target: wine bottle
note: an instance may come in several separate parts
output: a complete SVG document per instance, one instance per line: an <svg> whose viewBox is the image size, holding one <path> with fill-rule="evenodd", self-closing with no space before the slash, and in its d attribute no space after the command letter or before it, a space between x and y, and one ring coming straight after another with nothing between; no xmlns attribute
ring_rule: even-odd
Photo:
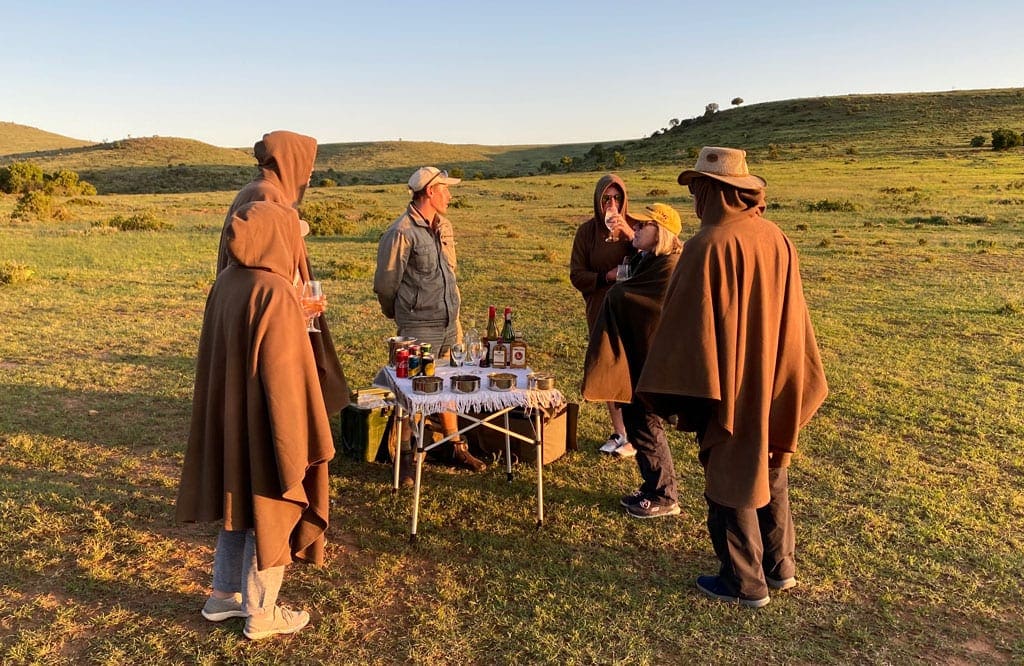
<svg viewBox="0 0 1024 666"><path fill-rule="evenodd" d="M496 321L496 306L490 305L488 313L488 321L485 338L483 339L484 345L484 355L480 362L480 367L491 367L494 346L499 337Z"/></svg>
<svg viewBox="0 0 1024 666"><path fill-rule="evenodd" d="M503 368L508 367L510 348L510 344L514 339L514 335L512 327L512 316L510 307L506 307L504 311L504 322L501 334L494 347L492 353L492 367L499 368Z"/></svg>

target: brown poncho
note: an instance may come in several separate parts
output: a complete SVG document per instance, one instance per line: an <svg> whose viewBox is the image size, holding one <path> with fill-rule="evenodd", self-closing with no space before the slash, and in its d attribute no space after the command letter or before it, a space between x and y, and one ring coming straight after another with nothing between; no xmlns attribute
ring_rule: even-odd
<svg viewBox="0 0 1024 666"><path fill-rule="evenodd" d="M712 418L719 427L710 427L701 448L716 447L711 456L702 451L706 475L706 493L714 502L734 508L759 507L768 503L769 452L773 452L773 465L785 465L796 448L799 430L812 417L827 395L827 386L803 292L795 248L778 227L761 216L765 208L763 192L742 191L706 177L694 181L695 201L702 228L686 244L667 293L659 327L652 342L650 356L636 390L660 416L678 415L680 429L695 429L694 409L713 400Z"/></svg>
<svg viewBox="0 0 1024 666"><path fill-rule="evenodd" d="M625 217L628 211L628 195L623 181L615 174L608 174L599 179L594 191L594 217L579 226L574 237L570 261L570 281L581 294L585 302L588 332L592 331L605 296L613 283L608 283L603 276L634 251L628 239L612 243L606 242L609 232L605 224L601 196L609 185L617 185L623 191L623 200L619 211Z"/></svg>
<svg viewBox="0 0 1024 666"><path fill-rule="evenodd" d="M258 569L284 565L295 559L321 564L329 508L327 463L334 455L332 436L302 309L292 276L305 255L296 211L290 207L265 201L242 206L224 228L228 264L218 275L207 301L198 353L191 427L176 508L178 521L224 521L225 530L255 529Z"/></svg>
<svg viewBox="0 0 1024 666"><path fill-rule="evenodd" d="M614 284L607 293L591 334L585 362L582 395L586 400L628 403L633 400L633 392L648 354L649 345L660 318L663 301L671 274L679 258L679 254L658 255L648 254L640 258L630 279Z"/></svg>
<svg viewBox="0 0 1024 666"><path fill-rule="evenodd" d="M263 139L255 144L254 151L261 172L237 194L225 218L225 230L236 211L246 204L258 201L269 201L297 207L306 189L314 166L317 144L314 138L287 131L276 131L264 135ZM326 406L329 414L340 412L349 402L349 389L329 330L326 313L319 318L318 325L322 332L309 335L313 350ZM218 274L227 265L229 258L226 249L227 238L222 232L217 265ZM314 278L308 258L304 255L298 266L302 282Z"/></svg>

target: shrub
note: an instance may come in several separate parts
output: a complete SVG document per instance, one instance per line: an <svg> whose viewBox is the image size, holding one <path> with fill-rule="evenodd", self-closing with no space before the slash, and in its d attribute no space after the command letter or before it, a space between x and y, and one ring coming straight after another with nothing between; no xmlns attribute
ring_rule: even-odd
<svg viewBox="0 0 1024 666"><path fill-rule="evenodd" d="M91 184L85 181L80 180L79 176L76 172L62 169L55 173L44 178L44 189L47 193L56 195L71 196L79 195L92 196L97 194L96 188Z"/></svg>
<svg viewBox="0 0 1024 666"><path fill-rule="evenodd" d="M150 211L145 211L126 217L121 215L117 215L104 221L97 221L92 224L93 227L107 227L114 228L124 231L158 231L173 228L173 225L158 219L154 213Z"/></svg>
<svg viewBox="0 0 1024 666"><path fill-rule="evenodd" d="M537 200L538 196L532 193L514 192L504 192L500 195L502 199L513 201L520 201L518 202Z"/></svg>
<svg viewBox="0 0 1024 666"><path fill-rule="evenodd" d="M613 164L615 168L621 168L625 165L626 161L625 155L618 151L613 152Z"/></svg>
<svg viewBox="0 0 1024 666"><path fill-rule="evenodd" d="M778 145L771 142L768 146L767 158L773 160L780 159L780 154Z"/></svg>
<svg viewBox="0 0 1024 666"><path fill-rule="evenodd" d="M44 184L44 175L42 169L34 164L26 162L17 162L0 169L0 190L7 193L22 194L35 190L42 189Z"/></svg>
<svg viewBox="0 0 1024 666"><path fill-rule="evenodd" d="M334 179L330 178L322 178L319 182L319 187L336 187L337 183Z"/></svg>
<svg viewBox="0 0 1024 666"><path fill-rule="evenodd" d="M1022 145L1022 136L1013 130L1005 129L998 129L992 132L992 148L997 151L1006 150Z"/></svg>
<svg viewBox="0 0 1024 666"><path fill-rule="evenodd" d="M5 261L0 264L0 284L14 284L22 282L26 282L34 278L35 272L32 268L27 265L10 261Z"/></svg>
<svg viewBox="0 0 1024 666"><path fill-rule="evenodd" d="M973 137L970 141L970 146L976 148L983 147L986 142L986 138L982 135L978 135Z"/></svg>
<svg viewBox="0 0 1024 666"><path fill-rule="evenodd" d="M853 212L857 210L856 204L847 200L842 200L834 201L826 199L815 202L807 203L807 210L811 212Z"/></svg>
<svg viewBox="0 0 1024 666"><path fill-rule="evenodd" d="M70 217L68 210L62 206L56 205L51 196L40 190L35 190L24 193L18 200L11 215L12 219L26 219L36 218L42 220L64 220Z"/></svg>
<svg viewBox="0 0 1024 666"><path fill-rule="evenodd" d="M653 188L647 192L647 196L654 197L662 196L666 196L670 194L669 190L662 188Z"/></svg>
<svg viewBox="0 0 1024 666"><path fill-rule="evenodd" d="M740 97L736 97L731 100L731 105L736 106L740 105L744 103L744 100Z"/></svg>
<svg viewBox="0 0 1024 666"><path fill-rule="evenodd" d="M355 231L355 223L344 216L343 211L344 206L339 202L318 201L305 204L299 210L300 216L310 225L310 234L316 236L339 235L352 235Z"/></svg>
<svg viewBox="0 0 1024 666"><path fill-rule="evenodd" d="M458 178L462 179L464 176L464 169L461 167L454 167L449 170L450 177Z"/></svg>

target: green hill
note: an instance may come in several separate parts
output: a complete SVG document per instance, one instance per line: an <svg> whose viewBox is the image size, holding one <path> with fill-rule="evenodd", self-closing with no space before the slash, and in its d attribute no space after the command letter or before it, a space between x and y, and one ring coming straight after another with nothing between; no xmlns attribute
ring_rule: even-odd
<svg viewBox="0 0 1024 666"><path fill-rule="evenodd" d="M589 171L613 170L616 151L624 158L626 167L662 164L691 164L696 150L705 144L746 147L752 160L881 154L924 155L974 150L968 146L972 137L982 135L989 141L992 131L1001 127L1024 132L1024 88L927 93L854 95L786 100L734 107L709 115L682 120L679 125L638 140L531 146L495 146L403 141L322 144L319 148L313 185L329 179L340 185L400 183L417 167L429 164L448 169L460 168L467 179L517 176L556 170ZM103 193L133 193L229 190L238 188L252 177L254 164L251 149L221 148L190 139L156 137L128 139L102 144L91 144L11 123L0 123L0 164L26 160L39 164L44 170L72 169ZM566 166L563 157L573 158Z"/></svg>
<svg viewBox="0 0 1024 666"><path fill-rule="evenodd" d="M797 99L734 107L711 115L682 121L679 126L624 146L631 164L691 162L690 150L705 145L743 146L755 158L772 155L778 158L854 154L932 154L969 149L970 138L981 134L990 143L992 130L1002 128L1024 131L1024 88L959 91L930 93L854 95Z"/></svg>
<svg viewBox="0 0 1024 666"><path fill-rule="evenodd" d="M4 155L74 148L90 145L90 142L80 140L44 131L36 128L9 122L0 121L0 160Z"/></svg>

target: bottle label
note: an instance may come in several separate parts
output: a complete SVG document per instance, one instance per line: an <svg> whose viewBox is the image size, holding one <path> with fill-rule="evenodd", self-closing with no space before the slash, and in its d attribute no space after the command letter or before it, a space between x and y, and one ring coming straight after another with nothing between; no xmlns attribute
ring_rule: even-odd
<svg viewBox="0 0 1024 666"><path fill-rule="evenodd" d="M510 348L509 367L522 369L527 367L527 346L519 341L511 344Z"/></svg>
<svg viewBox="0 0 1024 666"><path fill-rule="evenodd" d="M499 342L495 342L492 352L491 366L495 368L507 368L508 348L507 343Z"/></svg>

